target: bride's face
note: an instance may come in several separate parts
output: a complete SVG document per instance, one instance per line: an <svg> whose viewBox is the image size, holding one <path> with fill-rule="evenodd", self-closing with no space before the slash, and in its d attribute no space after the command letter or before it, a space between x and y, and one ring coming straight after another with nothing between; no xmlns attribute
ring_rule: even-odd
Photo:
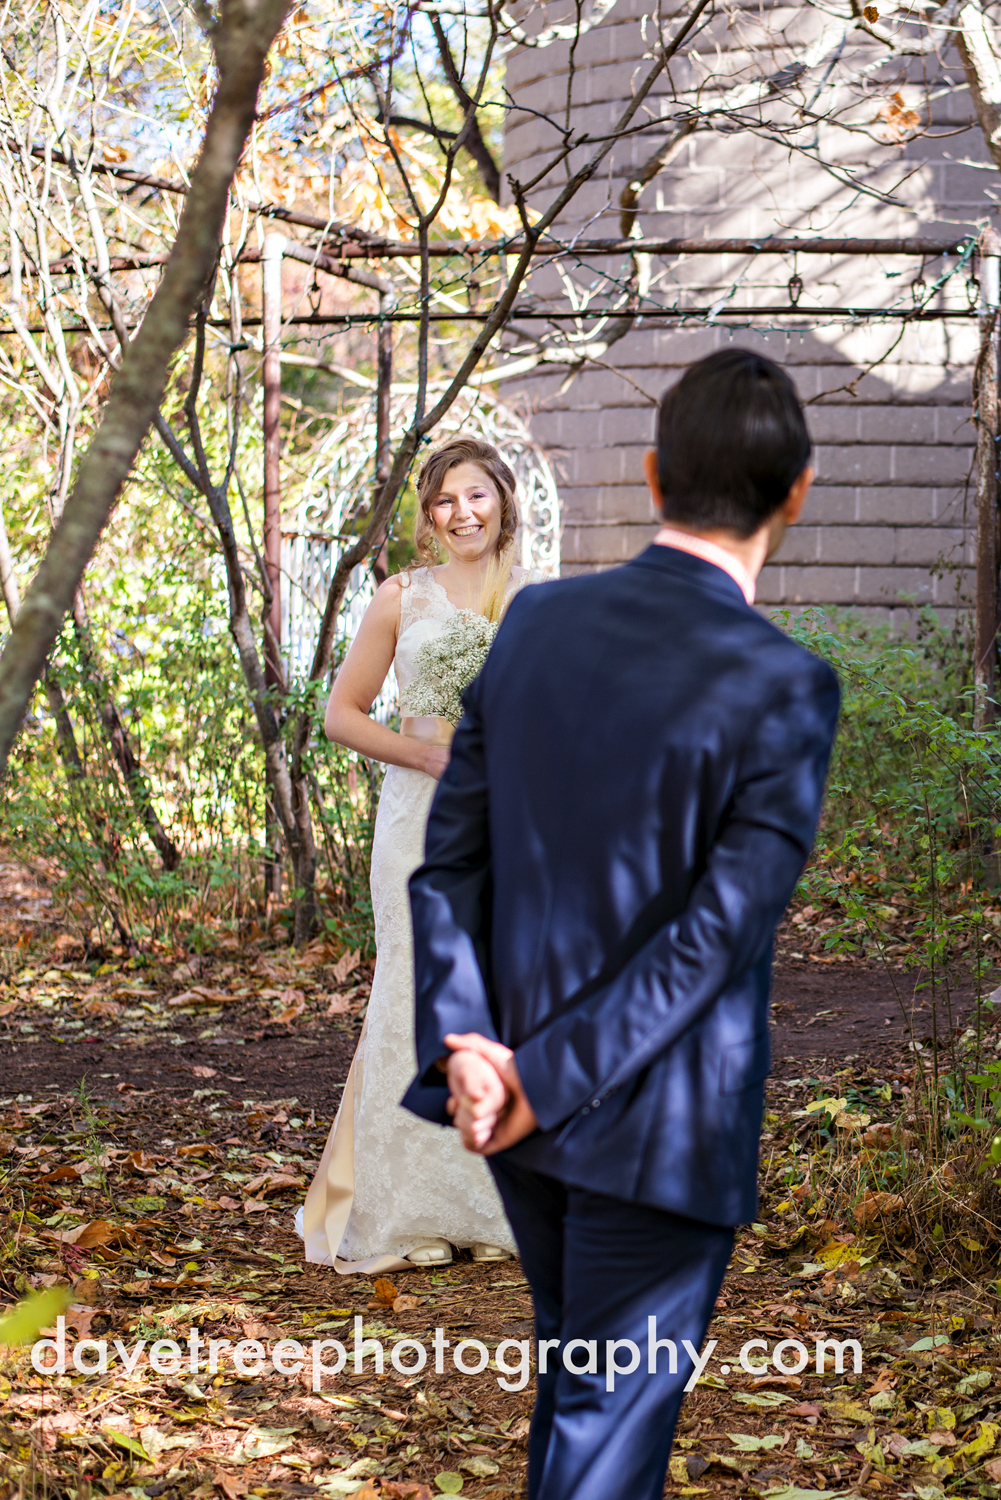
<svg viewBox="0 0 1001 1500"><path fill-rule="evenodd" d="M453 558L467 562L473 562L495 553L501 530L501 497L496 487L485 471L472 461L465 461L450 468L445 475L442 489L429 509L439 546Z"/></svg>

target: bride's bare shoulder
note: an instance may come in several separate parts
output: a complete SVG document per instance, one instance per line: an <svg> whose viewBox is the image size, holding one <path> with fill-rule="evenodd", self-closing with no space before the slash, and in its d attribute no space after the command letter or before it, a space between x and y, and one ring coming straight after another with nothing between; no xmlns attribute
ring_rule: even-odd
<svg viewBox="0 0 1001 1500"><path fill-rule="evenodd" d="M421 584L433 577L437 570L423 564L409 567L387 579L381 587L385 588L395 584L400 594L405 591Z"/></svg>
<svg viewBox="0 0 1001 1500"><path fill-rule="evenodd" d="M378 587L366 611L366 618L373 623L391 623L394 627L399 620L403 585L401 581L405 575L396 574L386 579Z"/></svg>

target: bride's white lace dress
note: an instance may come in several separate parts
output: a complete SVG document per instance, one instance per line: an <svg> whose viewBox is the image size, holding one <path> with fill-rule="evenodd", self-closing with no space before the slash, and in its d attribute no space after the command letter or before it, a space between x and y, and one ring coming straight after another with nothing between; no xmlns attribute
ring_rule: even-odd
<svg viewBox="0 0 1001 1500"><path fill-rule="evenodd" d="M463 1148L458 1132L418 1119L398 1104L416 1071L412 939L407 880L423 858L425 826L436 782L422 772L390 764L385 775L375 825L371 871L371 889L376 931L377 961L365 1025L335 1121L299 1220L307 1261L365 1273L404 1268L407 1253L438 1236L461 1248L481 1241L514 1251L513 1238L486 1163ZM401 613L395 661L402 716L412 712L407 701L419 647L442 632L456 610L429 568L405 574L401 589Z"/></svg>

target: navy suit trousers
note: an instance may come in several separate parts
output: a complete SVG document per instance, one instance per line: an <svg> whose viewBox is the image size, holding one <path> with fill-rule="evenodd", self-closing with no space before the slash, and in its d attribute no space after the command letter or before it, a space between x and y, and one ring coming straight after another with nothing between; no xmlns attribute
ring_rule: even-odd
<svg viewBox="0 0 1001 1500"><path fill-rule="evenodd" d="M489 1159L533 1294L539 1350L538 1390L529 1444L528 1500L604 1500L625 1495L631 1500L661 1500L676 1421L693 1365L683 1341L700 1350L732 1249L734 1231L573 1186L519 1164L506 1154ZM608 1341L633 1341L640 1353L633 1372L608 1375ZM655 1373L650 1371L650 1318L658 1340L672 1340L676 1349L676 1371L669 1348L657 1350ZM621 1346L611 1358L621 1371L634 1361L631 1351ZM543 1340L561 1341L543 1354ZM574 1339L580 1342L563 1359L564 1350Z"/></svg>

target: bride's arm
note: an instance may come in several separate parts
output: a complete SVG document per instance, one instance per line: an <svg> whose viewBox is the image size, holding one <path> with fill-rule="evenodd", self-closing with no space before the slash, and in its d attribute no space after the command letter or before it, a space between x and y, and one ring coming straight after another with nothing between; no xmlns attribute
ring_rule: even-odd
<svg viewBox="0 0 1001 1500"><path fill-rule="evenodd" d="M400 615L400 581L395 576L382 584L368 608L334 682L325 713L324 726L327 737L368 758L421 771L439 779L449 761L448 747L430 745L411 737L399 734L369 717L370 709L384 682L394 658Z"/></svg>

